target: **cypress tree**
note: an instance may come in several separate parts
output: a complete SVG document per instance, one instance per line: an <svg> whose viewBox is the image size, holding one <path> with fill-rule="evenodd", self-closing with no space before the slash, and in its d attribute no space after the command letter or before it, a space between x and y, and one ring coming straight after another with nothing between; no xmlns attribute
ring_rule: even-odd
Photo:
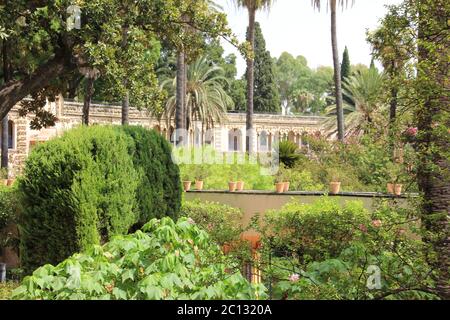
<svg viewBox="0 0 450 320"><path fill-rule="evenodd" d="M255 79L254 90L254 108L255 112L281 112L281 99L275 82L274 69L274 63L269 51L266 50L266 44L260 25L257 21L255 27L255 38L254 65L255 69L254 75Z"/></svg>
<svg viewBox="0 0 450 320"><path fill-rule="evenodd" d="M344 81L351 75L351 66L349 56L348 49L346 46L343 54L343 58L341 66L341 80Z"/></svg>

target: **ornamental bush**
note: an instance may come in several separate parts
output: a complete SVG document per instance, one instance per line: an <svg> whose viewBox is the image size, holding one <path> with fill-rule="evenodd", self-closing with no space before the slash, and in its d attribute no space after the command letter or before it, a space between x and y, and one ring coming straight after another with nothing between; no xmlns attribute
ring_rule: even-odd
<svg viewBox="0 0 450 320"><path fill-rule="evenodd" d="M325 259L337 257L341 252L352 241L356 230L362 225L368 225L370 220L370 215L361 202L349 201L342 205L337 200L326 197L322 197L320 201L317 201L312 204L303 204L296 201L292 201L279 210L271 210L267 212L264 218L264 226L263 232L265 241L269 241L271 246L282 255L286 252L293 253L298 257L300 263L305 264L312 261L320 261Z"/></svg>
<svg viewBox="0 0 450 320"><path fill-rule="evenodd" d="M83 253L76 254L56 266L46 265L36 270L32 275L25 278L20 286L13 293L13 299L46 299L50 300L69 299L179 299L263 299L267 297L264 286L250 284L240 273L238 268L233 270L227 263L228 258L221 253L218 246L212 243L207 233L187 218L182 218L175 223L172 219L166 217L160 220L154 219L145 225L142 230L131 235L117 236L103 246L95 246Z"/></svg>
<svg viewBox="0 0 450 320"><path fill-rule="evenodd" d="M181 187L179 170L177 165L173 163L171 155L171 147L167 140L155 131L150 131L142 127L136 126L117 127L132 138L130 141L130 152L133 156L134 165L139 175L139 183L136 191L139 216L139 227L153 218L160 218L166 216L176 218L180 212L182 188Z"/></svg>
<svg viewBox="0 0 450 320"><path fill-rule="evenodd" d="M21 261L25 270L29 271L45 263L57 263L92 244L99 244L108 240L111 235L127 233L129 228L137 221L136 202L136 190L138 182L138 176L128 151L130 137L111 127L94 126L87 128L83 127L69 131L61 137L40 145L32 152L26 162L23 175L19 180L19 191L23 207L23 215L20 222L21 236Z"/></svg>
<svg viewBox="0 0 450 320"><path fill-rule="evenodd" d="M21 258L24 269L29 272L46 263L57 264L74 253L86 249L89 245L105 243L112 235L125 234L137 227L141 226L158 212L159 216L168 215L174 216L179 212L181 194L177 168L171 161L170 147L160 136L143 128L100 126L78 128L70 131L61 137L38 146L27 159L23 177L19 179L19 192L23 206L23 214L20 222L21 234Z"/></svg>
<svg viewBox="0 0 450 320"><path fill-rule="evenodd" d="M222 245L227 243L230 244L237 241L244 230L241 224L242 222L243 214L241 210L227 205L206 201L201 201L197 199L197 200L183 202L182 209L182 215L192 219L199 225L210 233L212 239L218 244Z"/></svg>

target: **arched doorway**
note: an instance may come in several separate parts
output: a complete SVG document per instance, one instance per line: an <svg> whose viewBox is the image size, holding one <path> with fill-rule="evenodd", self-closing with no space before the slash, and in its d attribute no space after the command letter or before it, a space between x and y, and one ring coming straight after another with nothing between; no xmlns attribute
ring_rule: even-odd
<svg viewBox="0 0 450 320"><path fill-rule="evenodd" d="M237 129L232 129L229 131L228 138L229 146L228 150L231 151L241 151L242 149L242 135L241 130Z"/></svg>

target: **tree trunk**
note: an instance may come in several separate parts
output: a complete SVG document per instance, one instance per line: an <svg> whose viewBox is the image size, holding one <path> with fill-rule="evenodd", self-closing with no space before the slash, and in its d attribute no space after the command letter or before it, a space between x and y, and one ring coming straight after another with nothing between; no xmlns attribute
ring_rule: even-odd
<svg viewBox="0 0 450 320"><path fill-rule="evenodd" d="M68 82L67 94L67 98L70 99L75 99L75 98L77 94L77 90L80 84L83 79L83 76L77 73L73 75Z"/></svg>
<svg viewBox="0 0 450 320"><path fill-rule="evenodd" d="M450 44L449 39L445 36L447 28L447 11L449 6L446 0L422 0L418 1L419 9L419 35L418 100L424 103L417 108L416 115L418 126L418 135L416 146L419 160L417 176L419 188L423 194L422 215L422 224L427 233L425 240L431 243L435 252L430 257L430 263L438 272L436 279L436 290L440 297L446 300L450 299L449 272L450 235L448 227L448 223L450 216L450 188L449 175L450 169L449 160L447 156L450 149L450 142L448 128L450 124L448 113L448 108L450 101L448 94L450 87L448 79L448 60ZM439 125L446 127L443 131L439 129Z"/></svg>
<svg viewBox="0 0 450 320"><path fill-rule="evenodd" d="M398 87L397 89L396 85L392 85L391 91L390 106L390 121L391 127L394 123L396 118L396 114L398 102ZM395 62L392 62L392 70L395 70ZM392 75L392 78L394 78L394 75Z"/></svg>
<svg viewBox="0 0 450 320"><path fill-rule="evenodd" d="M9 139L8 135L9 131L8 124L8 115L6 114L2 119L1 124L2 122L1 141L1 167L8 169L8 163ZM8 41L4 38L2 47L3 65L3 75L5 84L11 81L12 77L11 70L9 62L9 54Z"/></svg>
<svg viewBox="0 0 450 320"><path fill-rule="evenodd" d="M184 52L178 52L177 61L177 69L176 92L176 99L175 122L175 129L180 130L185 129L184 125L186 120L185 119L184 107L185 93L185 85L184 80L186 72L185 71L185 56ZM183 139L182 135L180 136L177 132L175 139L176 144L178 145L183 143Z"/></svg>
<svg viewBox="0 0 450 320"><path fill-rule="evenodd" d="M333 55L334 73L334 78L336 99L337 117L338 139L343 142L344 139L344 124L343 101L340 63L339 59L339 55L337 39L337 30L336 7L336 0L330 0L331 14L331 24L332 46Z"/></svg>
<svg viewBox="0 0 450 320"><path fill-rule="evenodd" d="M123 84L126 90L126 92L123 98L122 103L122 125L128 125L129 123L129 100L128 83L128 79L125 77L123 80ZM122 41L121 46L123 51L127 50L128 38L128 33L129 29L128 25L125 25L122 29Z"/></svg>
<svg viewBox="0 0 450 320"><path fill-rule="evenodd" d="M89 115L91 102L94 90L94 78L90 77L87 77L86 80L85 94L83 107L82 124L88 126L89 124Z"/></svg>
<svg viewBox="0 0 450 320"><path fill-rule="evenodd" d="M252 143L253 139L253 124L254 102L254 59L248 58L247 61L247 72L246 76L247 80L247 104L246 127L246 150L249 154L253 152L253 147ZM248 9L249 21L249 29L247 41L250 43L252 49L254 50L255 34L255 21L256 9Z"/></svg>
<svg viewBox="0 0 450 320"><path fill-rule="evenodd" d="M3 85L0 89L0 117L2 120L14 106L28 95L48 85L52 80L76 67L67 63L67 59L62 55L57 55L57 56L40 67L29 76L18 81L11 81Z"/></svg>

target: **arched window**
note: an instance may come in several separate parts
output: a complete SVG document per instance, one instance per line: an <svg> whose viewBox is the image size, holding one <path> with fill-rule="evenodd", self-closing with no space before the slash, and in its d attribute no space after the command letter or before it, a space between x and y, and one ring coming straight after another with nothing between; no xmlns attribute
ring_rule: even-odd
<svg viewBox="0 0 450 320"><path fill-rule="evenodd" d="M263 152L267 152L269 150L268 141L268 135L266 131L262 131L260 134L259 139L259 151Z"/></svg>
<svg viewBox="0 0 450 320"><path fill-rule="evenodd" d="M13 121L9 119L8 124L8 149L15 149L15 126ZM1 136L2 129L1 126L1 120L0 122L0 138Z"/></svg>
<svg viewBox="0 0 450 320"><path fill-rule="evenodd" d="M229 131L229 151L239 151L241 150L242 140L242 135L240 130L238 129L233 129Z"/></svg>

